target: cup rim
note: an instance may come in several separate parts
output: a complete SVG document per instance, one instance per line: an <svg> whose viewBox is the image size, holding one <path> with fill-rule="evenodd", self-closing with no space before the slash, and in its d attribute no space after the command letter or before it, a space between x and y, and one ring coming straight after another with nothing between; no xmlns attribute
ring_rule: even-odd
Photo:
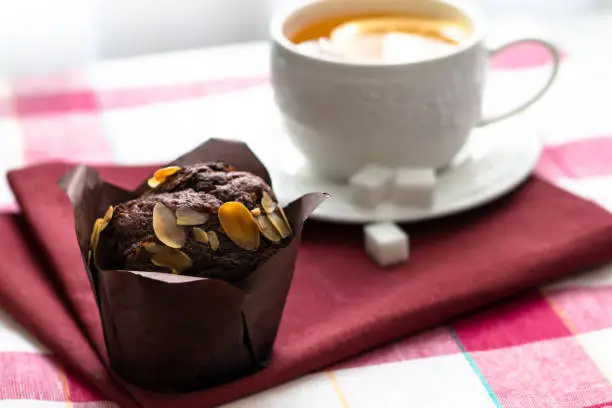
<svg viewBox="0 0 612 408"><path fill-rule="evenodd" d="M322 0L315 0L313 2L286 7L277 11L272 18L269 27L269 33L273 42L281 46L286 50L297 56L316 62L347 67L378 67L382 68L387 67L409 66L421 64L448 58L461 53L479 43L483 41L486 29L486 24L483 14L473 5L453 0L425 0L433 3L442 4L456 9L470 20L474 29L468 40L464 42L444 53L425 59L414 61L391 61L387 62L373 61L348 61L321 56L315 56L299 51L294 43L289 40L283 33L283 28L286 21L294 14L307 7L313 6L316 2Z"/></svg>

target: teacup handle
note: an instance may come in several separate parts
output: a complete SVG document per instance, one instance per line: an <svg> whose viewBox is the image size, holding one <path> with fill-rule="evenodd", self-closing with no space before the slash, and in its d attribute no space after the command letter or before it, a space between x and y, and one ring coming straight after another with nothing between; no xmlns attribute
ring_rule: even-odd
<svg viewBox="0 0 612 408"><path fill-rule="evenodd" d="M489 56L490 58L507 49L520 44L530 43L534 43L544 48L549 53L552 58L552 69L549 77L542 88L532 97L518 106L504 113L487 118L483 118L478 122L477 126L484 126L507 118L523 111L541 98L548 90L551 86L558 73L561 59L559 49L554 45L542 39L530 38L525 39L521 39L510 42L490 51Z"/></svg>

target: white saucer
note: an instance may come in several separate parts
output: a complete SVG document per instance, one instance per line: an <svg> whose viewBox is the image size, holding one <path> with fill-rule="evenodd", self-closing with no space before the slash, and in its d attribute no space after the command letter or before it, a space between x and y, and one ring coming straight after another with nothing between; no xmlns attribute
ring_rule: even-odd
<svg viewBox="0 0 612 408"><path fill-rule="evenodd" d="M250 118L244 118L250 126L248 132L242 132L242 137L268 168L272 178L274 189L281 203L286 203L305 193L317 191L330 193L332 197L323 203L313 215L314 219L346 223L363 223L387 220L399 222L410 222L436 218L468 210L489 202L518 187L532 172L540 156L541 146L536 130L523 115L474 131L464 149L449 167L438 173L434 205L428 208L399 207L389 203L384 203L374 209L366 209L351 204L347 186L319 178L309 171L305 158L291 143L282 125L278 111L272 99L271 91L267 87L241 94L240 104L247 107ZM234 99L231 106L238 111L245 112Z"/></svg>

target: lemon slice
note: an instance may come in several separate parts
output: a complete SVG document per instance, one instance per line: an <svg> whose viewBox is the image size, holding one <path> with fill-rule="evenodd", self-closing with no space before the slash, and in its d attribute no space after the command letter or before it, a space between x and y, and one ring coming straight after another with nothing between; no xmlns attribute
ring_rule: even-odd
<svg viewBox="0 0 612 408"><path fill-rule="evenodd" d="M332 32L330 36L331 42L336 44L344 42L358 36L381 35L395 33L400 33L418 35L446 42L455 45L459 43L465 36L466 31L459 22L444 20L427 20L415 18L399 17L379 17L381 18L358 19L338 25Z"/></svg>

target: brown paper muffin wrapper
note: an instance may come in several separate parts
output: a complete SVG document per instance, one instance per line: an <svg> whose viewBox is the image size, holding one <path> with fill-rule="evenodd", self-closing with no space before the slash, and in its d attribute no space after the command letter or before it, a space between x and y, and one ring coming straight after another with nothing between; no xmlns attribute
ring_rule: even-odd
<svg viewBox="0 0 612 408"><path fill-rule="evenodd" d="M290 243L240 281L230 283L220 280L151 272L142 272L123 270L101 270L88 263L89 240L96 218L102 217L108 207L134 198L147 189L146 180L136 190L128 191L103 181L95 170L80 164L58 180L73 204L77 238L83 260L100 313L111 368L124 379L145 388L168 391L186 391L210 387L248 374L266 366L276 335L286 298L292 279L304 221L325 198L324 194L314 193L303 196L290 203L284 210L294 230ZM250 172L271 183L267 170L248 147L242 142L212 139L169 164L188 165L210 161L219 161L232 165L238 170Z"/></svg>

